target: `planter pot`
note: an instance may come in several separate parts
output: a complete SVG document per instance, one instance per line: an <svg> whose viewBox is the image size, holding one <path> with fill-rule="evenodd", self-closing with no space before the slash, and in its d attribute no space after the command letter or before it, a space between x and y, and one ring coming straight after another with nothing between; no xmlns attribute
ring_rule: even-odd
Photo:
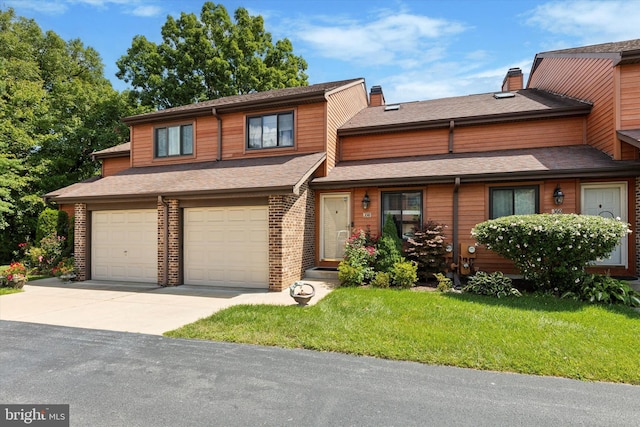
<svg viewBox="0 0 640 427"><path fill-rule="evenodd" d="M69 274L64 274L59 276L59 279L65 283L67 283L71 282L71 280L75 279L76 275L73 273L67 273Z"/></svg>
<svg viewBox="0 0 640 427"><path fill-rule="evenodd" d="M315 288L311 284L299 281L298 281L289 287L290 292L290 296L297 302L299 306L306 306L315 294Z"/></svg>

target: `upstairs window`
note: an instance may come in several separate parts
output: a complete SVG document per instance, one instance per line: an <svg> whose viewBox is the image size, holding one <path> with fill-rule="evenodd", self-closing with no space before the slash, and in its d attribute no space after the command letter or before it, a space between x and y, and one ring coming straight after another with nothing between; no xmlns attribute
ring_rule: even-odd
<svg viewBox="0 0 640 427"><path fill-rule="evenodd" d="M258 149L278 147L292 147L294 144L293 112L286 112L266 115L249 117L247 120L247 149Z"/></svg>
<svg viewBox="0 0 640 427"><path fill-rule="evenodd" d="M189 124L187 125L183 125L155 128L155 156L159 158L188 155L193 155L193 126Z"/></svg>
<svg viewBox="0 0 640 427"><path fill-rule="evenodd" d="M519 187L498 187L490 188L490 218L493 219L504 216L532 214L539 213L538 191L538 186L523 186Z"/></svg>

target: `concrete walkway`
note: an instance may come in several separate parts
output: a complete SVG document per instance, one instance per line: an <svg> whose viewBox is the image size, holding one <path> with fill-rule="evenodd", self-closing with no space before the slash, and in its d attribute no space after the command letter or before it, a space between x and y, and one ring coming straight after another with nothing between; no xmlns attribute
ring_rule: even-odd
<svg viewBox="0 0 640 427"><path fill-rule="evenodd" d="M183 286L162 288L152 284L106 282L100 281L73 282L65 284L55 278L33 281L24 286L24 292L0 296L0 320L6 320L64 326L158 335L210 315L219 310L238 304L258 304L297 305L287 290L280 292L270 292L259 290L213 288L200 286ZM309 303L313 305L331 291L336 284L328 281L303 280L316 288L316 294Z"/></svg>

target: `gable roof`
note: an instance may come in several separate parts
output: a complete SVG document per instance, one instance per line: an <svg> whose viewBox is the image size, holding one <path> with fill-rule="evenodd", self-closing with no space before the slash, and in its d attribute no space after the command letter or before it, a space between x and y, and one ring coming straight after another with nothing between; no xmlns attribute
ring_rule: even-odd
<svg viewBox="0 0 640 427"><path fill-rule="evenodd" d="M158 195L179 197L192 196L218 197L283 194L298 194L300 187L316 170L326 158L325 152L311 154L231 160L171 165L130 168L110 176L78 183L49 193L44 197L60 203L97 200L103 201L155 199Z"/></svg>
<svg viewBox="0 0 640 427"><path fill-rule="evenodd" d="M631 129L627 130L618 130L617 133L618 138L621 140L638 148L640 148L640 129Z"/></svg>
<svg viewBox="0 0 640 427"><path fill-rule="evenodd" d="M591 110L591 104L536 89L522 89L514 92L509 92L514 96L498 99L491 93L462 96L399 104L397 109L390 110L389 106L371 107L362 110L340 128L338 132L340 136L407 130L449 127L452 120L455 126L492 123L541 118L581 115L588 114Z"/></svg>
<svg viewBox="0 0 640 427"><path fill-rule="evenodd" d="M640 161L616 161L600 151L588 145L506 150L483 152L447 154L384 159L341 162L331 170L327 176L314 179L311 184L315 188L324 189L347 188L355 186L373 186L378 185L389 186L422 185L437 183L452 183L456 177L460 177L462 182L483 182L568 177L635 176L640 167Z"/></svg>
<svg viewBox="0 0 640 427"><path fill-rule="evenodd" d="M324 101L330 93L357 84L364 84L364 78L336 81L304 86L279 89L225 97L182 106L175 107L128 117L122 119L123 123L130 124L148 123L159 121L206 115L212 115L212 109L221 113L225 112L248 111L255 109L278 107L287 105L308 103Z"/></svg>
<svg viewBox="0 0 640 427"><path fill-rule="evenodd" d="M109 148L98 151L93 152L91 155L93 160L100 159L116 157L125 157L130 155L130 151L131 143L127 142Z"/></svg>

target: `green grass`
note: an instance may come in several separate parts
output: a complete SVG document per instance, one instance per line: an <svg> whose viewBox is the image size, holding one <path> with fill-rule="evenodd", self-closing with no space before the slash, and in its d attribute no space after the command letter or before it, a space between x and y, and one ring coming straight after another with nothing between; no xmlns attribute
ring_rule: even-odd
<svg viewBox="0 0 640 427"><path fill-rule="evenodd" d="M479 369L565 377L584 380L640 384L640 368L638 357L640 346L640 313L624 307L603 307L549 297L524 296L520 298L496 299L481 296L357 288L339 288L312 307L253 305L235 306L165 334L170 337L190 338L338 352L392 359Z"/></svg>
<svg viewBox="0 0 640 427"><path fill-rule="evenodd" d="M5 287L0 287L0 297L1 295L5 295L21 292L24 290L20 289Z"/></svg>

